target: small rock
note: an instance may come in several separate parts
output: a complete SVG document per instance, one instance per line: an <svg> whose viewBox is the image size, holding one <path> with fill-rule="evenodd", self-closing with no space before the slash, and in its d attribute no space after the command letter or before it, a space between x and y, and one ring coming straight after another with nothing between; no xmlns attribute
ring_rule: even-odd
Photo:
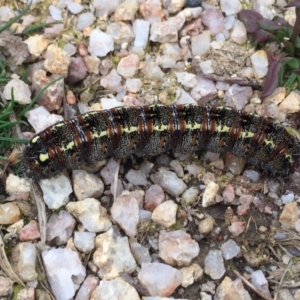
<svg viewBox="0 0 300 300"><path fill-rule="evenodd" d="M199 64L201 70L203 74L213 74L214 72L214 70L212 64L212 60L207 60L205 61L204 61L200 63Z"/></svg>
<svg viewBox="0 0 300 300"><path fill-rule="evenodd" d="M162 5L161 0L147 0L141 4L139 9L141 14L145 20L149 21L150 25L151 24L158 22L162 22L161 21L164 16L164 14L162 10Z"/></svg>
<svg viewBox="0 0 300 300"><path fill-rule="evenodd" d="M234 189L232 185L230 184L228 184L225 189L222 195L222 196L224 200L224 204L230 204L234 201L235 197Z"/></svg>
<svg viewBox="0 0 300 300"><path fill-rule="evenodd" d="M170 200L169 200L162 203L155 208L152 214L152 215L151 219L156 222L167 228L170 227L176 223L177 203L176 205L174 201Z"/></svg>
<svg viewBox="0 0 300 300"><path fill-rule="evenodd" d="M162 3L165 9L167 9L170 14L173 14L178 12L181 11L185 4L185 0L163 0Z"/></svg>
<svg viewBox="0 0 300 300"><path fill-rule="evenodd" d="M35 269L36 267L36 262L37 256L36 249L34 244L27 242L23 242L25 243L20 243L17 245L12 249L11 260L12 265L13 269L16 273L24 282L36 280L38 276L38 275Z"/></svg>
<svg viewBox="0 0 300 300"><path fill-rule="evenodd" d="M139 65L139 59L138 55L134 54L131 54L121 59L117 67L117 72L124 78L131 78L137 73Z"/></svg>
<svg viewBox="0 0 300 300"><path fill-rule="evenodd" d="M241 11L242 7L240 0L220 0L220 3L221 9L227 16L236 14Z"/></svg>
<svg viewBox="0 0 300 300"><path fill-rule="evenodd" d="M64 210L62 210L57 214L52 214L47 223L46 238L47 242L51 244L51 245L55 245L57 246L62 245L66 243L73 233L76 223L75 219L72 217L70 213Z"/></svg>
<svg viewBox="0 0 300 300"><path fill-rule="evenodd" d="M212 35L215 35L219 33L222 33L224 29L224 18L222 13L220 9L219 8L211 7L211 8L204 9L206 10L202 13L202 23L207 26Z"/></svg>
<svg viewBox="0 0 300 300"><path fill-rule="evenodd" d="M136 19L133 23L133 29L132 27L135 36L134 45L134 47L136 47L144 49L146 48L148 41L150 28L150 24L149 21L138 19Z"/></svg>
<svg viewBox="0 0 300 300"><path fill-rule="evenodd" d="M194 204L197 200L198 199L199 191L194 187L190 187L182 194L181 201L184 205L190 205Z"/></svg>
<svg viewBox="0 0 300 300"><path fill-rule="evenodd" d="M3 225L13 224L20 220L20 211L17 205L13 202L10 203L0 204L0 224Z"/></svg>
<svg viewBox="0 0 300 300"><path fill-rule="evenodd" d="M31 220L28 224L23 227L23 228L19 233L19 238L22 242L27 241L32 241L40 238L40 234L38 224L35 220Z"/></svg>
<svg viewBox="0 0 300 300"><path fill-rule="evenodd" d="M156 185L152 185L146 190L145 199L145 209L151 211L152 213L154 209L163 202L165 201L165 195L160 185L154 184Z"/></svg>
<svg viewBox="0 0 300 300"><path fill-rule="evenodd" d="M113 37L109 34L105 33L98 29L94 29L91 33L90 38L88 49L91 54L92 55L101 57L105 57L109 52L114 50L114 42Z"/></svg>
<svg viewBox="0 0 300 300"><path fill-rule="evenodd" d="M94 239L95 241L96 234L92 232L83 232L75 231L74 234L74 244L78 250L84 253L88 253L92 251L94 248L94 243L95 245Z"/></svg>
<svg viewBox="0 0 300 300"><path fill-rule="evenodd" d="M12 78L5 86L2 94L3 98L7 100L11 100L12 98L12 88L13 90L13 96L15 101L21 104L25 105L31 103L31 92L29 87L24 81L20 80L18 75L14 74L10 77Z"/></svg>
<svg viewBox="0 0 300 300"><path fill-rule="evenodd" d="M145 62L145 66L142 68L142 72L147 78L152 79L159 79L163 78L164 74L157 64L153 61L150 60Z"/></svg>
<svg viewBox="0 0 300 300"><path fill-rule="evenodd" d="M259 50L250 56L252 57L250 57L252 65L253 66L256 77L260 79L266 76L268 69L269 62L268 61L267 52L264 50Z"/></svg>
<svg viewBox="0 0 300 300"><path fill-rule="evenodd" d="M99 201L93 198L88 198L81 201L73 202L69 202L66 207L68 211L78 219L82 224L85 229L92 232L96 232L107 231L111 227L111 223L107 215L106 208L102 207Z"/></svg>
<svg viewBox="0 0 300 300"><path fill-rule="evenodd" d="M109 160L101 171L100 173L103 180L106 186L110 184L114 181L114 177L116 170L118 166L118 161L114 158L110 158Z"/></svg>
<svg viewBox="0 0 300 300"><path fill-rule="evenodd" d="M265 277L262 271L260 270L258 270L251 273L251 283L259 290L263 292L266 296L271 297L271 294L269 290L268 281Z"/></svg>
<svg viewBox="0 0 300 300"><path fill-rule="evenodd" d="M239 86L238 84L233 84L226 92L224 97L224 101L225 101L227 105L238 110L242 110L248 101L249 101L253 94L252 88L250 87Z"/></svg>
<svg viewBox="0 0 300 300"><path fill-rule="evenodd" d="M244 222L240 221L236 221L238 222L233 222L228 228L228 229L234 236L238 236L243 232L245 231L245 226Z"/></svg>
<svg viewBox="0 0 300 300"><path fill-rule="evenodd" d="M87 68L82 58L80 57L71 57L71 59L68 72L67 81L70 84L75 84L81 81L86 78L87 74Z"/></svg>
<svg viewBox="0 0 300 300"><path fill-rule="evenodd" d="M234 240L230 239L229 239L224 243L222 244L221 248L222 254L225 260L229 260L235 257L239 254L241 250L239 246L238 246Z"/></svg>
<svg viewBox="0 0 300 300"><path fill-rule="evenodd" d="M69 54L65 51L57 46L53 44L52 44L48 46L46 54L46 58L44 62L44 66L47 71L53 74L57 74L65 76L67 76L70 63L71 62Z"/></svg>
<svg viewBox="0 0 300 300"><path fill-rule="evenodd" d="M76 295L75 300L88 300L92 299L90 298L92 293L95 289L96 287L99 283L99 278L93 275L88 275L81 286Z"/></svg>
<svg viewBox="0 0 300 300"><path fill-rule="evenodd" d="M35 131L35 132L39 132L51 125L63 120L63 117L59 115L51 114L43 107L39 107L29 111L27 114L28 121L33 127Z"/></svg>
<svg viewBox="0 0 300 300"><path fill-rule="evenodd" d="M278 294L278 298L276 299L281 300L299 300L296 296L296 294L294 298L293 294L288 290L290 289L282 289L280 290L279 290ZM299 289L298 290L299 292Z"/></svg>
<svg viewBox="0 0 300 300"><path fill-rule="evenodd" d="M216 199L217 193L219 189L219 185L212 181L208 183L205 189L202 200L202 205L203 207L207 207L216 203Z"/></svg>
<svg viewBox="0 0 300 300"><path fill-rule="evenodd" d="M89 73L99 74L100 59L98 57L91 55L92 56L88 56L90 55L83 57L83 59Z"/></svg>
<svg viewBox="0 0 300 300"><path fill-rule="evenodd" d="M200 166L198 166L194 164L188 164L186 168L189 174L194 175L192 176L196 177L201 173L203 172L203 168Z"/></svg>
<svg viewBox="0 0 300 300"><path fill-rule="evenodd" d="M87 173L85 170L73 170L72 175L74 192L78 200L83 200L87 198L100 198L104 190L104 185L101 179L95 175Z"/></svg>
<svg viewBox="0 0 300 300"><path fill-rule="evenodd" d="M92 4L96 11L96 16L99 17L106 17L113 13L121 2L121 0L112 0L108 2L106 1L108 0L93 0L92 3Z"/></svg>
<svg viewBox="0 0 300 300"><path fill-rule="evenodd" d="M243 286L241 279L238 278L233 281L228 277L225 277L219 286L218 286L214 299L217 300L231 299L234 294L235 300L250 300L252 299L248 292Z"/></svg>
<svg viewBox="0 0 300 300"><path fill-rule="evenodd" d="M125 176L126 179L131 183L136 186L146 186L148 183L146 176L141 170L138 170L130 169L126 175Z"/></svg>
<svg viewBox="0 0 300 300"><path fill-rule="evenodd" d="M17 299L20 300L33 300L37 299L35 297L35 289L31 287L31 289L29 286L28 288L24 288L19 291L17 295Z"/></svg>
<svg viewBox="0 0 300 300"><path fill-rule="evenodd" d="M179 31L182 27L185 21L185 17L182 15L178 14L177 16L171 17L166 21L153 23L150 30L150 40L154 42L164 43L168 43L177 42L178 40L178 33Z"/></svg>
<svg viewBox="0 0 300 300"><path fill-rule="evenodd" d="M96 246L96 250L93 255L93 260L95 264L99 269L98 276L102 279L112 279L118 277L121 272L126 272L128 275L135 271L136 267L136 263L130 251L129 245L127 237L122 237L114 235L113 229L109 229L106 233L101 234L97 236L95 242Z"/></svg>
<svg viewBox="0 0 300 300"><path fill-rule="evenodd" d="M192 259L199 255L200 250L199 246L197 242L191 238L191 236L182 230L178 230L169 232L162 230L159 235L159 257L163 259L167 264L174 266L187 266L191 264Z"/></svg>
<svg viewBox="0 0 300 300"><path fill-rule="evenodd" d="M141 80L137 78L128 78L126 81L126 87L129 92L136 93L139 91L143 84Z"/></svg>
<svg viewBox="0 0 300 300"><path fill-rule="evenodd" d="M182 282L182 275L180 271L172 267L165 264L159 263L143 263L140 271L138 274L138 278L144 288L148 291L151 296L158 296L167 297L171 295L175 290Z"/></svg>
<svg viewBox="0 0 300 300"><path fill-rule="evenodd" d="M176 43L164 43L164 44L160 46L160 52L162 52L162 55L158 55L156 59L156 63L161 66L161 67L166 69L169 68L174 68L176 64L176 62L182 59L182 51L178 44Z"/></svg>
<svg viewBox="0 0 300 300"><path fill-rule="evenodd" d="M193 88L197 83L197 79L195 74L193 74L186 72L176 72L177 81L185 87L188 88Z"/></svg>
<svg viewBox="0 0 300 300"><path fill-rule="evenodd" d="M195 100L199 102L199 104L206 104L210 99L215 98L216 94L217 94L217 90L213 81L204 78L200 76L197 76L197 83L193 88L191 91L191 95Z"/></svg>
<svg viewBox="0 0 300 300"><path fill-rule="evenodd" d="M156 184L159 184L164 190L172 195L172 196L177 197L184 192L187 188L186 184L180 179L177 176L174 172L168 171L168 170L164 168L160 168L158 172L150 176L152 181Z"/></svg>
<svg viewBox="0 0 300 300"><path fill-rule="evenodd" d="M77 252L73 251L69 248L52 248L52 249L44 251L42 253L43 260L49 284L53 293L57 300L68 300L73 298L76 292L83 281L86 275L86 271L84 267L81 262Z"/></svg>
<svg viewBox="0 0 300 300"><path fill-rule="evenodd" d="M54 6L55 5L50 5L49 7L49 11L51 16L54 20L58 21L62 20L62 10Z"/></svg>
<svg viewBox="0 0 300 300"><path fill-rule="evenodd" d="M13 287L14 281L13 281L8 277L0 276L0 296L2 297L9 296L13 294Z"/></svg>
<svg viewBox="0 0 300 300"><path fill-rule="evenodd" d="M22 200L27 200L30 192L31 191L30 182L29 180L25 178L21 178L11 173L10 173L6 180L6 184L5 189L7 193L12 197L9 198L13 199Z"/></svg>
<svg viewBox="0 0 300 300"><path fill-rule="evenodd" d="M263 101L264 104L275 103L273 104L279 105L286 97L286 88L284 87L277 87L272 94L264 98Z"/></svg>
<svg viewBox="0 0 300 300"><path fill-rule="evenodd" d="M209 52L210 51L211 43L211 35L210 31L206 30L200 34L196 36L192 36L191 41L191 46L192 52L194 56L202 56Z"/></svg>
<svg viewBox="0 0 300 300"><path fill-rule="evenodd" d="M248 178L253 182L258 182L260 178L260 173L256 172L258 171L252 170L246 170L243 172L243 176L247 177Z"/></svg>
<svg viewBox="0 0 300 300"><path fill-rule="evenodd" d="M49 208L50 209L58 209L69 201L69 196L73 191L71 186L70 179L63 174L62 174L57 177L52 177L54 178L40 180L40 186L43 192L45 202Z"/></svg>
<svg viewBox="0 0 300 300"><path fill-rule="evenodd" d="M239 198L239 202L240 204L237 209L237 214L241 216L242 215L244 215L248 213L250 209L250 204L253 202L254 198L252 195L243 195Z"/></svg>
<svg viewBox="0 0 300 300"><path fill-rule="evenodd" d="M244 24L238 20L235 20L234 26L232 31L231 34L231 38L234 42L238 44L242 44L246 43L247 39L247 31Z"/></svg>
<svg viewBox="0 0 300 300"><path fill-rule="evenodd" d="M121 228L125 231L126 235L132 237L136 236L137 232L137 226L140 220L139 208L141 201L141 194L138 192L132 192L124 191L121 195L116 198L111 208L111 216L114 221L119 224Z"/></svg>
<svg viewBox="0 0 300 300"><path fill-rule="evenodd" d="M172 160L170 163L170 167L174 170L179 177L183 177L184 175L183 167L182 166L178 160Z"/></svg>
<svg viewBox="0 0 300 300"><path fill-rule="evenodd" d="M290 202L292 203L288 203L284 206L279 218L279 221L284 229L291 229L295 227L295 222L297 221L298 217L298 210L297 203L295 202Z"/></svg>
<svg viewBox="0 0 300 300"><path fill-rule="evenodd" d="M81 30L85 29L85 28L90 26L94 23L95 19L93 13L87 12L85 13L83 13L78 16L78 20L77 22L76 29L81 31ZM76 3L74 2L74 4L78 4Z"/></svg>
<svg viewBox="0 0 300 300"><path fill-rule="evenodd" d="M145 247L140 244L136 241L134 240L130 240L130 248L133 255L133 256L139 265L142 265L142 263L150 263L151 261L151 259L148 248Z"/></svg>
<svg viewBox="0 0 300 300"><path fill-rule="evenodd" d="M203 276L203 270L198 264L194 263L187 267L184 267L179 270L181 271L183 278L182 283L182 287L187 287L191 285L196 281L201 280Z"/></svg>
<svg viewBox="0 0 300 300"><path fill-rule="evenodd" d="M121 277L117 277L117 278L110 280L101 280L99 284L95 289L92 294L90 300L100 300L98 299L105 300L117 299L128 300L140 300L140 298L137 292L134 287L127 282L122 278Z"/></svg>
<svg viewBox="0 0 300 300"><path fill-rule="evenodd" d="M204 235L208 234L213 230L214 224L215 223L213 217L209 216L203 220L199 222L198 227L200 233Z"/></svg>
<svg viewBox="0 0 300 300"><path fill-rule="evenodd" d="M114 14L114 20L117 21L129 21L133 20L136 13L139 7L139 4L137 0L126 0L119 5L117 7Z"/></svg>
<svg viewBox="0 0 300 300"><path fill-rule="evenodd" d="M208 275L214 280L218 280L219 279L224 275L226 271L224 265L222 254L220 250L210 250L205 258L204 263L204 272Z"/></svg>
<svg viewBox="0 0 300 300"><path fill-rule="evenodd" d="M115 91L119 89L121 85L121 82L122 78L117 72L115 69L112 69L111 72L104 77L100 80L100 85L106 89L113 91Z"/></svg>
<svg viewBox="0 0 300 300"><path fill-rule="evenodd" d="M282 112L290 114L291 113L295 113L300 111L300 95L294 91L293 91L279 104L279 108Z"/></svg>
<svg viewBox="0 0 300 300"><path fill-rule="evenodd" d="M35 35L29 37L28 39L24 40L24 44L25 42L28 46L29 53L36 57L39 57L48 46L49 42L49 40L47 39L42 35L35 34Z"/></svg>

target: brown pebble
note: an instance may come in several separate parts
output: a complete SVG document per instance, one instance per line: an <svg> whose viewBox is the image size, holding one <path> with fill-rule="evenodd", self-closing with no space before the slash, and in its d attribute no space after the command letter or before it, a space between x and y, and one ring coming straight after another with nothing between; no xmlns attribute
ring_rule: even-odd
<svg viewBox="0 0 300 300"><path fill-rule="evenodd" d="M71 90L68 90L67 93L66 99L68 104L72 105L76 104L76 98L74 94Z"/></svg>
<svg viewBox="0 0 300 300"><path fill-rule="evenodd" d="M82 56L87 56L88 54L87 45L86 47L85 43L80 43L78 46L78 51L81 57Z"/></svg>

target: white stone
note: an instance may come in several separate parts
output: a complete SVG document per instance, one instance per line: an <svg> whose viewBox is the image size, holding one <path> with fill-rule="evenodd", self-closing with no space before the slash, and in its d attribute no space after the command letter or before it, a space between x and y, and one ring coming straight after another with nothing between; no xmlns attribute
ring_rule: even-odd
<svg viewBox="0 0 300 300"><path fill-rule="evenodd" d="M176 219L177 205L174 201L170 200L169 200L162 203L155 208L152 214L152 220L158 223L167 228L175 224L176 223Z"/></svg>
<svg viewBox="0 0 300 300"><path fill-rule="evenodd" d="M139 4L137 0L124 0L116 9L114 15L114 20L116 21L120 21L124 20L125 21L132 21L139 7Z"/></svg>
<svg viewBox="0 0 300 300"><path fill-rule="evenodd" d="M211 80L198 76L197 79L197 83L193 88L191 91L191 96L197 101L198 101L205 97L212 95L217 94L217 90L215 86L215 83Z"/></svg>
<svg viewBox="0 0 300 300"><path fill-rule="evenodd" d="M261 78L265 77L268 71L268 66L269 64L267 54L265 50L259 50L250 56L252 57L250 57L252 65L253 66L256 77L260 79Z"/></svg>
<svg viewBox="0 0 300 300"><path fill-rule="evenodd" d="M150 79L158 79L163 78L164 74L158 65L153 61L149 60L150 61L145 62L145 66L142 68L142 72L145 76L146 77Z"/></svg>
<svg viewBox="0 0 300 300"><path fill-rule="evenodd" d="M212 62L211 60L207 60L202 62L199 64L201 70L203 74L210 74L214 73L214 70L212 66Z"/></svg>
<svg viewBox="0 0 300 300"><path fill-rule="evenodd" d="M256 288L260 290L266 295L269 297L271 297L271 294L269 290L268 281L265 277L262 271L260 270L258 270L251 273L251 282Z"/></svg>
<svg viewBox="0 0 300 300"><path fill-rule="evenodd" d="M139 91L143 84L141 80L137 78L129 78L127 79L125 84L128 91L133 93L137 93Z"/></svg>
<svg viewBox="0 0 300 300"><path fill-rule="evenodd" d="M110 158L109 160L101 171L100 174L105 184L106 185L107 185L111 184L114 180L114 175L118 165L116 158Z"/></svg>
<svg viewBox="0 0 300 300"><path fill-rule="evenodd" d="M186 184L180 179L178 177L176 173L169 171L168 170L164 168L160 168L158 172L150 176L152 181L157 184L158 184L167 192L176 197L177 197L184 192L187 188Z"/></svg>
<svg viewBox="0 0 300 300"><path fill-rule="evenodd" d="M105 31L113 37L114 41L115 44L120 45L124 44L124 43L128 44L130 43L131 44L134 39L134 34L131 26L124 22L109 22Z"/></svg>
<svg viewBox="0 0 300 300"><path fill-rule="evenodd" d="M0 22L3 23L7 22L14 17L15 17L15 13L10 7L6 6L2 6L1 8L0 6Z"/></svg>
<svg viewBox="0 0 300 300"><path fill-rule="evenodd" d="M48 280L52 291L57 300L68 300L73 299L75 293L83 281L86 275L86 271L84 267L81 262L77 252L73 251L69 248L59 248L57 249L53 248L48 251L48 250L42 252L42 256Z"/></svg>
<svg viewBox="0 0 300 300"><path fill-rule="evenodd" d="M83 232L75 231L74 234L74 244L76 248L80 251L84 253L88 253L92 251L94 249L95 241L96 234L92 232Z"/></svg>
<svg viewBox="0 0 300 300"><path fill-rule="evenodd" d="M234 26L232 31L231 34L231 39L238 44L244 44L247 40L247 32L246 28L244 24L238 20L235 20Z"/></svg>
<svg viewBox="0 0 300 300"><path fill-rule="evenodd" d="M97 236L95 242L96 246L96 250L93 255L93 260L96 266L99 268L98 275L101 279L112 279L118 277L121 272L125 272L129 274L133 273L136 268L136 263L132 255L129 247L128 238L126 237L115 236L113 229L109 229L106 233L101 234Z"/></svg>
<svg viewBox="0 0 300 300"><path fill-rule="evenodd" d="M87 173L85 170L73 170L72 175L74 192L77 199L79 200L83 200L87 198L100 198L104 190L104 185L101 179L95 175Z"/></svg>
<svg viewBox="0 0 300 300"><path fill-rule="evenodd" d="M176 76L179 83L181 83L184 87L188 88L192 88L197 84L197 80L196 75L188 72L176 72Z"/></svg>
<svg viewBox="0 0 300 300"><path fill-rule="evenodd" d="M148 248L138 243L136 240L132 239L130 241L130 245L131 251L135 259L140 266L143 263L150 263L151 261L151 259Z"/></svg>
<svg viewBox="0 0 300 300"><path fill-rule="evenodd" d="M121 86L122 77L121 77L115 69L112 69L110 73L109 73L100 80L100 85L106 89L110 90L114 92L118 90Z"/></svg>
<svg viewBox="0 0 300 300"><path fill-rule="evenodd" d="M239 254L241 250L239 246L238 246L234 240L230 239L229 239L224 243L222 244L221 248L222 254L225 260L229 260L235 257Z"/></svg>
<svg viewBox="0 0 300 300"><path fill-rule="evenodd" d="M190 235L182 230L178 230L169 232L162 230L159 235L159 257L163 259L165 263L174 266L187 266L191 264L192 259L198 256L200 251L199 245L196 241L192 239Z"/></svg>
<svg viewBox="0 0 300 300"><path fill-rule="evenodd" d="M46 235L46 240L49 244L56 245L56 246L65 244L71 236L75 227L76 223L75 219L72 216L68 211L62 210L57 214L52 214L47 222Z"/></svg>
<svg viewBox="0 0 300 300"><path fill-rule="evenodd" d="M119 101L115 98L101 98L100 102L101 102L102 109L111 109L117 107L123 106L123 103Z"/></svg>
<svg viewBox="0 0 300 300"><path fill-rule="evenodd" d="M47 39L42 35L35 34L35 35L29 37L28 39L24 40L24 44L25 42L28 46L29 53L37 57L46 49L49 43L49 40Z"/></svg>
<svg viewBox="0 0 300 300"><path fill-rule="evenodd" d="M60 175L49 179L46 179L40 180L40 186L43 192L45 202L50 209L58 209L62 206L68 203L69 199L69 195L73 192L70 181L70 179L63 174Z"/></svg>
<svg viewBox="0 0 300 300"><path fill-rule="evenodd" d="M140 300L140 298L137 292L132 285L131 285L122 278L121 277L117 277L117 278L110 280L101 280L99 284L93 292L91 296L90 300L110 300L114 299L131 300Z"/></svg>
<svg viewBox="0 0 300 300"><path fill-rule="evenodd" d="M132 237L136 236L137 232L137 226L140 220L139 207L141 200L139 196L138 197L139 192L132 192L124 191L121 195L116 198L111 208L111 216L114 221L119 224L121 228L125 231L126 235Z"/></svg>
<svg viewBox="0 0 300 300"><path fill-rule="evenodd" d="M279 106L280 111L287 113L295 113L300 111L300 95L296 91L292 91L279 105Z"/></svg>
<svg viewBox="0 0 300 300"><path fill-rule="evenodd" d="M67 3L67 7L69 11L73 14L77 14L81 12L84 8L81 4L72 1L68 1Z"/></svg>
<svg viewBox="0 0 300 300"><path fill-rule="evenodd" d="M39 132L51 125L64 120L62 116L61 115L51 114L42 106L39 107L29 111L26 115L28 122L32 125L35 130L35 132Z"/></svg>
<svg viewBox="0 0 300 300"><path fill-rule="evenodd" d="M107 231L111 227L111 223L107 215L107 212L105 208L101 206L101 203L97 200L93 198L88 198L81 201L73 202L69 202L66 207L68 211L78 219L82 224L85 229L92 232L96 232Z"/></svg>
<svg viewBox="0 0 300 300"><path fill-rule="evenodd" d="M190 205L194 204L197 200L199 192L195 187L190 187L182 194L181 201L184 205Z"/></svg>
<svg viewBox="0 0 300 300"><path fill-rule="evenodd" d="M52 18L57 21L61 21L62 19L62 11L53 5L50 5L49 7L49 11Z"/></svg>
<svg viewBox="0 0 300 300"><path fill-rule="evenodd" d="M116 10L116 9L121 2L121 0L109 0L111 1L103 0L94 0L91 2L96 11L96 15L97 17L101 17L106 16L106 17Z"/></svg>
<svg viewBox="0 0 300 300"><path fill-rule="evenodd" d="M94 15L92 13L88 12L87 13L83 13L78 16L78 19L76 27L77 30L83 30L85 28L90 26L94 23L95 19Z"/></svg>
<svg viewBox="0 0 300 300"><path fill-rule="evenodd" d="M184 267L179 270L181 271L183 278L182 283L182 287L187 287L193 284L195 281L200 280L202 279L203 275L203 270L198 264L194 263L187 267Z"/></svg>
<svg viewBox="0 0 300 300"><path fill-rule="evenodd" d="M155 62L163 68L174 68L175 65L177 61L181 60L182 56L182 51L178 44L176 43L163 43L165 44L161 45L160 50L162 53L162 55L158 55Z"/></svg>
<svg viewBox="0 0 300 300"><path fill-rule="evenodd" d="M15 246L12 250L11 257L12 265L13 269L16 273L24 282L36 280L38 276L38 275L35 269L36 267L37 254L36 250L35 245L29 242L23 242L25 243L20 243Z"/></svg>
<svg viewBox="0 0 300 300"><path fill-rule="evenodd" d="M211 33L207 30L205 31L204 31L200 34L191 38L191 46L193 55L198 55L200 56L206 54L210 49L211 37Z"/></svg>
<svg viewBox="0 0 300 300"><path fill-rule="evenodd" d="M148 183L146 176L141 170L138 170L130 169L126 175L125 176L126 179L131 183L136 186L146 186Z"/></svg>
<svg viewBox="0 0 300 300"><path fill-rule="evenodd" d="M176 103L177 105L186 104L197 104L197 103L187 92L182 89L179 89L179 94L180 92L178 99L177 98Z"/></svg>
<svg viewBox="0 0 300 300"><path fill-rule="evenodd" d="M226 271L224 265L222 254L220 250L210 250L205 258L204 263L204 272L208 275L214 280L220 279L224 275Z"/></svg>
<svg viewBox="0 0 300 300"><path fill-rule="evenodd" d="M95 29L91 32L89 45L88 47L88 51L93 55L101 57L105 57L109 52L114 50L114 41L111 35L103 32L99 29Z"/></svg>
<svg viewBox="0 0 300 300"><path fill-rule="evenodd" d="M5 86L2 94L3 98L7 100L11 100L12 98L12 94L13 92L13 97L15 101L23 105L31 103L31 92L28 85L23 81L19 79L19 75L14 74L10 77L12 78Z"/></svg>
<svg viewBox="0 0 300 300"><path fill-rule="evenodd" d="M217 193L219 189L219 185L212 181L208 183L205 189L202 200L202 205L203 207L207 207L216 203L216 199Z"/></svg>
<svg viewBox="0 0 300 300"><path fill-rule="evenodd" d="M148 291L151 296L159 296L166 297L171 295L174 291L182 282L182 275L180 271L172 267L165 264L159 263L143 263L140 271L138 274L138 278L144 288Z"/></svg>
<svg viewBox="0 0 300 300"><path fill-rule="evenodd" d="M144 20L140 19L136 19L133 23L133 31L135 35L134 46L135 47L139 47L143 49L145 49L147 45L148 41L150 28L150 24L149 21Z"/></svg>
<svg viewBox="0 0 300 300"><path fill-rule="evenodd" d="M228 299L232 299L232 295L234 295L235 299L246 300L250 300L252 299L248 292L244 287L242 282L240 278L235 279L237 280L232 281L229 277L225 277L221 283L217 288L216 293L217 297L215 297L215 300Z"/></svg>
<svg viewBox="0 0 300 300"><path fill-rule="evenodd" d="M221 11L222 10L228 17L228 15L232 15L236 14L241 11L242 7L240 0L220 0Z"/></svg>
<svg viewBox="0 0 300 300"><path fill-rule="evenodd" d="M19 196L23 196L21 195L26 194L30 193L31 189L30 182L29 180L25 178L21 178L11 173L10 172L6 180L5 189L8 194L12 196L13 194L17 199L18 197Z"/></svg>
<svg viewBox="0 0 300 300"><path fill-rule="evenodd" d="M139 56L136 54L131 54L121 59L118 64L117 68L117 72L124 78L131 78L137 73L139 66L139 61L140 63Z"/></svg>

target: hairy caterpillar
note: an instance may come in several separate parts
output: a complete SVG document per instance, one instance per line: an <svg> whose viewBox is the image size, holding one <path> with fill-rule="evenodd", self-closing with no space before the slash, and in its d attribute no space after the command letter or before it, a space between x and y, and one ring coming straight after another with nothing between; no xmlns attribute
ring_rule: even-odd
<svg viewBox="0 0 300 300"><path fill-rule="evenodd" d="M273 175L286 176L298 169L299 159L299 141L287 132L285 128L277 124L273 123L271 119L261 117L257 115L235 110L228 107L202 106L191 104L184 105L154 105L139 107L120 107L108 110L90 112L66 121L62 121L47 128L33 137L24 151L24 159L27 177L35 179L49 178L59 173L66 168L74 169L82 162L91 163L111 156L121 158L132 154L153 155L172 149L179 152L186 153L196 150L207 150L215 152L231 151L236 156L246 158L248 162L268 171Z"/></svg>

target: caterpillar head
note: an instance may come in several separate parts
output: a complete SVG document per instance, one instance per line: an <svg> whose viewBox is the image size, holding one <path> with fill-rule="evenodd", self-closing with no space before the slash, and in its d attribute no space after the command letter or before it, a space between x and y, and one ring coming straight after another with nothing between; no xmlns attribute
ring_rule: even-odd
<svg viewBox="0 0 300 300"><path fill-rule="evenodd" d="M31 141L29 145L25 149L23 155L23 160L25 168L25 174L28 178L36 180L44 179L52 177L63 171L65 167L61 164L55 160L50 158L46 148L38 143L34 143Z"/></svg>

